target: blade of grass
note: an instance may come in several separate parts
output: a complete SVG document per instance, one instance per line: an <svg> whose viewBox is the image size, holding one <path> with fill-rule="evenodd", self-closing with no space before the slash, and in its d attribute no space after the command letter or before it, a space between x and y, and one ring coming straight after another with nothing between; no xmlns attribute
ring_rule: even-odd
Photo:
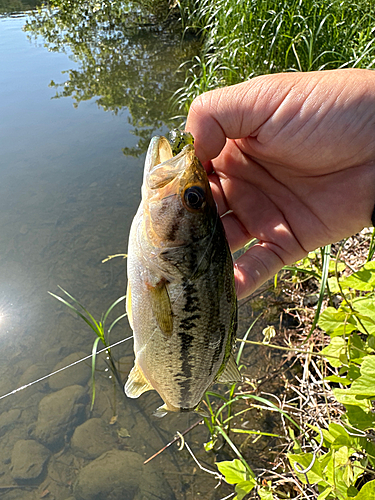
<svg viewBox="0 0 375 500"><path fill-rule="evenodd" d="M215 428L219 434L223 435L222 436L232 449L237 456L241 461L252 478L256 478L254 473L240 452L237 448L224 430L219 426L215 426Z"/></svg>
<svg viewBox="0 0 375 500"><path fill-rule="evenodd" d="M101 340L103 341L102 336L101 338L101 333L97 325L96 320L94 325L90 320L89 320L75 307L66 301L66 300L59 296L51 292L47 292L53 297L61 302L76 313L80 318L84 320Z"/></svg>
<svg viewBox="0 0 375 500"><path fill-rule="evenodd" d="M110 313L114 308L114 307L126 298L126 296L124 295L119 298L109 307L104 316L103 319L102 324L103 322L103 329L105 324L105 323Z"/></svg>
<svg viewBox="0 0 375 500"><path fill-rule="evenodd" d="M96 338L93 344L92 353L92 371L91 375L92 383L92 398L90 411L92 411L94 405L96 392L95 379L96 358L98 344L101 339L99 338L100 337Z"/></svg>
<svg viewBox="0 0 375 500"><path fill-rule="evenodd" d="M327 245L321 249L322 261L322 279L321 277L319 296L315 314L313 322L310 329L309 333L304 341L304 343L308 341L316 327L317 323L319 319L320 313L322 306L326 287L328 278L329 266L330 259L331 245Z"/></svg>

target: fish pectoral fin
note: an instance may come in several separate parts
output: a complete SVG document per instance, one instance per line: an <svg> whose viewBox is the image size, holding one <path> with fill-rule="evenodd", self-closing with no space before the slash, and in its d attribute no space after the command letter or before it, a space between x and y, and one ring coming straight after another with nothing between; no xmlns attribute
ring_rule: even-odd
<svg viewBox="0 0 375 500"><path fill-rule="evenodd" d="M127 284L126 301L126 310L128 318L129 323L131 328L133 329L132 306L131 308L131 291L129 279Z"/></svg>
<svg viewBox="0 0 375 500"><path fill-rule="evenodd" d="M237 365L234 358L233 354L230 354L229 358L226 365L224 369L219 376L216 381L220 383L229 383L240 382L242 381L242 377L240 373Z"/></svg>
<svg viewBox="0 0 375 500"><path fill-rule="evenodd" d="M151 301L151 306L153 313L158 325L162 332L166 337L170 337L172 333L173 329L173 317L172 308L167 286L167 280L163 279L154 286L149 286L148 288L150 293Z"/></svg>
<svg viewBox="0 0 375 500"><path fill-rule="evenodd" d="M135 362L134 366L130 372L126 383L124 389L126 396L130 398L138 398L142 394L147 391L154 389L145 377L142 371Z"/></svg>

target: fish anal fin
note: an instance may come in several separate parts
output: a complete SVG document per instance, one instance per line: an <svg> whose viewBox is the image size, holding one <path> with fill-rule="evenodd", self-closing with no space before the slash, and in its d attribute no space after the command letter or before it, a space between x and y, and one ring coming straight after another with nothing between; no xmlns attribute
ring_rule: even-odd
<svg viewBox="0 0 375 500"><path fill-rule="evenodd" d="M126 383L124 389L126 396L130 398L137 398L145 392L151 390L155 390L145 377L141 369L135 361L134 366L130 372Z"/></svg>
<svg viewBox="0 0 375 500"><path fill-rule="evenodd" d="M162 332L166 337L170 337L172 333L173 329L173 317L172 308L167 286L168 282L167 280L163 278L154 286L148 284L148 290L150 295L151 301L151 306L153 313L158 325Z"/></svg>
<svg viewBox="0 0 375 500"><path fill-rule="evenodd" d="M169 411L166 404L164 404L153 411L152 415L158 418L162 418L163 417L169 413Z"/></svg>
<svg viewBox="0 0 375 500"><path fill-rule="evenodd" d="M131 289L129 279L127 284L126 301L126 310L128 318L129 323L131 328L133 329L132 306L131 308Z"/></svg>
<svg viewBox="0 0 375 500"><path fill-rule="evenodd" d="M224 369L220 374L216 381L220 383L231 383L240 382L242 381L242 377L240 373L237 365L234 358L233 354L230 354L229 358L226 365Z"/></svg>

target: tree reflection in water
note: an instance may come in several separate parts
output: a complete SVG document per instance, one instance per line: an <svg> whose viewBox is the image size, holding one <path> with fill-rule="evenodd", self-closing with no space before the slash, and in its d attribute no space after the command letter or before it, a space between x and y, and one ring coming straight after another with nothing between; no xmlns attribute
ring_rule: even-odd
<svg viewBox="0 0 375 500"><path fill-rule="evenodd" d="M42 36L48 50L72 53L72 58L78 65L78 69L70 69L64 72L68 77L65 82L59 83L51 81L50 86L57 89L55 98L71 97L76 107L83 101L94 99L98 106L107 111L118 113L126 107L129 112L129 121L133 128L133 133L140 138L135 148L124 148L124 153L138 156L146 150L152 133L164 125L170 127L175 125L171 119L173 112L170 104L172 95L183 82L185 70L179 71L180 65L192 59L199 49L199 41L183 38L178 13L175 9L170 9L167 2L159 0L151 0L140 3L120 2L122 1L100 2L92 0L83 2L76 0L70 1L52 0L48 7L34 12L24 27L30 39Z"/></svg>

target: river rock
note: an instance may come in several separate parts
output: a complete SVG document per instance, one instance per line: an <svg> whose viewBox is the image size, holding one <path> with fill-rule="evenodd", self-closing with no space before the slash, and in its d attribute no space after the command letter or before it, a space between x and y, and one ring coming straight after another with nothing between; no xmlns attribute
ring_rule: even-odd
<svg viewBox="0 0 375 500"><path fill-rule="evenodd" d="M19 388L27 385L46 376L49 372L50 367L44 363L35 363L27 368L23 373L19 380L18 384ZM44 379L39 382L32 385L28 387L21 391L21 395L25 395L26 398L40 391L45 392L48 387L47 380Z"/></svg>
<svg viewBox="0 0 375 500"><path fill-rule="evenodd" d="M81 385L73 385L62 389L46 396L40 401L38 411L38 418L35 429L34 435L40 442L48 447L53 448L61 447L77 426L84 421L86 405L88 398L86 391Z"/></svg>
<svg viewBox="0 0 375 500"><path fill-rule="evenodd" d="M107 500L149 500L157 498L161 498L164 500L175 500L175 497L168 483L157 473L150 463L146 467L143 464L144 459L138 454L134 452L117 450L112 450L105 453L82 469L79 474L73 490L76 500L101 500L105 498Z"/></svg>
<svg viewBox="0 0 375 500"><path fill-rule="evenodd" d="M2 436L12 427L13 427L19 418L21 414L21 411L17 409L11 409L11 410L4 412L0 414L0 436Z"/></svg>
<svg viewBox="0 0 375 500"><path fill-rule="evenodd" d="M49 382L50 389L58 390L71 385L80 385L85 386L90 378L91 372L91 368L83 362L81 362L66 369L50 377ZM75 362L87 356L87 353L81 352L76 352L66 356L63 360L56 364L52 371L53 372L70 365Z"/></svg>
<svg viewBox="0 0 375 500"><path fill-rule="evenodd" d="M115 445L117 440L112 429L102 419L96 418L91 418L76 428L71 440L71 447L74 454L80 457L92 460L98 457L107 451L111 450Z"/></svg>
<svg viewBox="0 0 375 500"><path fill-rule="evenodd" d="M49 450L35 440L20 440L15 443L12 453L11 460L11 475L16 481L23 482L35 482L42 474L50 454Z"/></svg>

